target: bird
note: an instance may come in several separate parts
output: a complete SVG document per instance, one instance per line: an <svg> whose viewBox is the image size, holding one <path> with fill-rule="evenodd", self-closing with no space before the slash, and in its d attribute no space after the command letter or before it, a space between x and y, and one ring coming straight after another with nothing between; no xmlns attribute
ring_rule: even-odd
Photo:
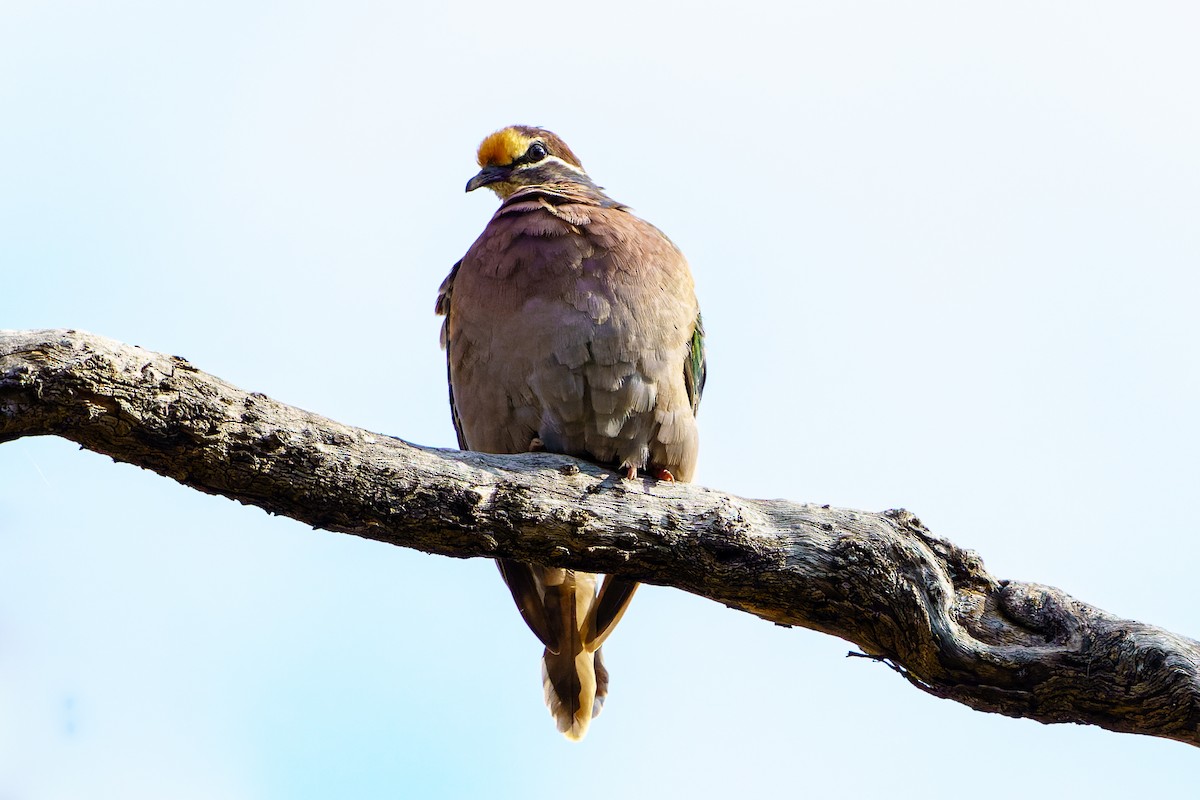
<svg viewBox="0 0 1200 800"><path fill-rule="evenodd" d="M537 126L511 125L488 135L477 148L478 173L465 184L467 193L486 186L502 203L482 232L440 286L435 309L442 316L441 343L446 352L452 418L460 449L499 454L544 451L578 457L617 471L622 480L691 481L698 457L697 413L706 377L703 325L688 262L668 236L610 197L589 176L574 153L558 135ZM499 559L498 567L526 624L543 644L542 674L545 699L560 732L573 741L582 739L607 695L609 678L600 649L626 610L638 584L630 579Z"/></svg>

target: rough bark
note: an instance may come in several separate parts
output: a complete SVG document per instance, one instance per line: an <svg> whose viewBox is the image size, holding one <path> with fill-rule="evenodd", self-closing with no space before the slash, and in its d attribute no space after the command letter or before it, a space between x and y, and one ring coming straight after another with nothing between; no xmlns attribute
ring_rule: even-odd
<svg viewBox="0 0 1200 800"><path fill-rule="evenodd" d="M1200 744L1200 643L1149 625L1114 617L1051 587L993 578L976 554L933 536L914 515L902 509L873 513L808 504L744 499L694 485L626 481L592 465L555 455L494 456L429 448L345 425L237 388L176 358L77 331L0 332L0 442L51 433L198 488L323 528L453 557L501 556L609 573L688 591L786 626L802 626L848 639L925 691L982 710L1047 722L1075 722Z"/></svg>

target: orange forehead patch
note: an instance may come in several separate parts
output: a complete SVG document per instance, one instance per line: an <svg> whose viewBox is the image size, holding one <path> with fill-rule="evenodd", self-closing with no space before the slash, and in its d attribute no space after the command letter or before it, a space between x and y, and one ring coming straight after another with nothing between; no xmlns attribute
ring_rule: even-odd
<svg viewBox="0 0 1200 800"><path fill-rule="evenodd" d="M513 128L509 127L496 132L485 138L479 146L477 160L480 167L497 166L503 166L511 163L525 153L532 139Z"/></svg>

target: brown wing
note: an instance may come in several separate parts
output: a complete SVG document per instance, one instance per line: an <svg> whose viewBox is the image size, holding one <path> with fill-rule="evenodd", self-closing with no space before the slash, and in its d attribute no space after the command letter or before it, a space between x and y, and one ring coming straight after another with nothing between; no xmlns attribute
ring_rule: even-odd
<svg viewBox="0 0 1200 800"><path fill-rule="evenodd" d="M435 304L435 314L446 317L443 322L440 334L440 342L442 349L446 351L447 371L447 380L450 410L458 444L460 449L465 450L469 449L464 438L461 421L454 400L454 388L451 369L448 326L454 280L462 263L461 259L453 265L450 272L440 285Z"/></svg>

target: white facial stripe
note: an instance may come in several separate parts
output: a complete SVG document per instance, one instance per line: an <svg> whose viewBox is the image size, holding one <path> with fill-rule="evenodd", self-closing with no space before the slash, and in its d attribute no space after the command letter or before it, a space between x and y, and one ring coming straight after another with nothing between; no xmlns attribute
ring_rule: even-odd
<svg viewBox="0 0 1200 800"><path fill-rule="evenodd" d="M554 155L549 155L537 162L522 165L517 169L532 169L552 163L559 165L578 175L586 177L586 173L581 169L569 163Z"/></svg>

